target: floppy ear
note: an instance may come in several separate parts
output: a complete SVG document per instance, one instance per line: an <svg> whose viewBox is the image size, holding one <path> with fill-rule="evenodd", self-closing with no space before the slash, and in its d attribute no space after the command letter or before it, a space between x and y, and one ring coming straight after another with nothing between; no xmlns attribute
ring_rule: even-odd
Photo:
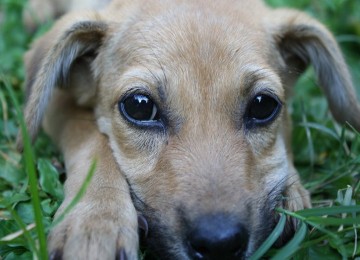
<svg viewBox="0 0 360 260"><path fill-rule="evenodd" d="M79 17L66 16L56 24L52 30L35 43L31 51L26 56L26 83L27 101L24 112L25 120L31 138L34 139L40 126L44 113L55 87L66 88L71 92L75 99L80 105L91 106L92 100L95 96L96 90L96 84L91 67L91 64L96 56L99 48L102 43L108 27L104 22L97 20L99 16L93 15L88 15L79 20ZM21 139L19 144L21 147Z"/></svg>
<svg viewBox="0 0 360 260"><path fill-rule="evenodd" d="M360 106L357 101L356 94L352 84L351 77L339 48L334 38L331 34L322 24L302 13L296 11L283 9L273 11L271 15L273 21L269 22L274 39L286 65L284 72L285 82L292 82L310 63L314 68L318 83L327 97L331 111L334 117L338 122L342 123L349 122L355 129L360 130Z"/></svg>

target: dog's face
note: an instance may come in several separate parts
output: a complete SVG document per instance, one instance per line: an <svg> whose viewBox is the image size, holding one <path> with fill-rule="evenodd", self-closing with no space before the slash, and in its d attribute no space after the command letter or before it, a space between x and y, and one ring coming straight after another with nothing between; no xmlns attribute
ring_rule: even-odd
<svg viewBox="0 0 360 260"><path fill-rule="evenodd" d="M136 1L123 5L115 2L104 14L91 16L96 21L77 23L64 33L61 40L55 40L54 53L58 52L59 59L51 57L54 64L49 70L49 63L41 72L45 75L53 70L53 75L41 80L49 85L63 85L68 77L80 104L94 104L99 129L109 137L114 156L129 184L135 206L149 223L148 243L160 256L201 259L247 257L255 250L271 231L276 223L275 208L283 206L294 210L309 206L308 195L299 183L297 174L293 167L289 143L290 126L286 106L286 100L292 84L308 63L312 62L338 120L360 124L355 113L336 115L337 110L350 100L356 107L348 75L334 40L322 26L299 13L287 10L275 12L255 1L190 1L178 3L174 1ZM34 95L27 106L38 106L36 122L43 105ZM30 130L37 127L33 114L27 117ZM35 83L36 93L45 91ZM95 89L91 91L82 85L87 84Z"/></svg>
<svg viewBox="0 0 360 260"><path fill-rule="evenodd" d="M286 124L285 90L274 63L279 55L271 54L277 51L272 45L267 45L267 36L256 23L245 28L242 13L232 16L213 9L184 9L175 13L167 11L156 16L144 14L150 18L129 26L120 39L109 39L114 42L97 57L96 71L99 76L99 88L101 100L97 108L98 124L101 130L108 135L117 161L129 181L135 204L148 221L150 226L149 241L154 240L153 244L161 243L166 251L183 256L193 255L198 248L197 241L191 242L192 238L202 232L197 230L199 223L218 221L237 229L234 234L238 240L233 249L240 255L253 250L271 231L275 222L274 208L280 205L287 178L291 178L291 162L286 147ZM217 230L207 232L228 232L225 227L216 226ZM202 21L199 17L209 17Z"/></svg>

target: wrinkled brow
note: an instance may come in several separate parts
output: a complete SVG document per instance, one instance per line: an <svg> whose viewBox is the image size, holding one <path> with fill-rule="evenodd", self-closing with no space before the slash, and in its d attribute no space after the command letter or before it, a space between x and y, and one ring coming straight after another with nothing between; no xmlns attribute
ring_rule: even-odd
<svg viewBox="0 0 360 260"><path fill-rule="evenodd" d="M280 83L280 79L279 78L272 70L265 68L250 68L242 77L243 90L242 91L244 95L246 95L252 92L254 86L258 85L259 83L263 81L267 81L270 83ZM278 93L276 94L280 94L282 93Z"/></svg>

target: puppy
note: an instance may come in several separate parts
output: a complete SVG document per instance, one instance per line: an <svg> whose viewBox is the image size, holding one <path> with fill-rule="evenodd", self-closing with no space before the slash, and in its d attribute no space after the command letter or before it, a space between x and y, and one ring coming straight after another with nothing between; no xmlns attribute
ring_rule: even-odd
<svg viewBox="0 0 360 260"><path fill-rule="evenodd" d="M97 160L97 167L91 183L83 198L58 226L51 231L49 238L49 250L53 258L78 259L137 259L139 243L138 228L143 229L149 249L163 259L245 259L252 255L274 228L278 218L274 208L282 207L293 211L311 207L309 193L303 188L293 164L290 143L291 124L286 105L292 86L308 65L313 65L319 84L328 100L333 116L341 123L348 123L360 131L360 108L342 55L333 37L324 26L301 12L287 9L272 10L259 1L251 0L196 0L115 0L102 10L71 13L60 19L48 33L36 41L26 57L28 99L25 108L25 118L29 132L34 140L41 124L63 153L68 175L65 185L65 199L57 214L61 213L77 193L93 160ZM286 230L279 242L286 241L296 227L296 221L288 221Z"/></svg>

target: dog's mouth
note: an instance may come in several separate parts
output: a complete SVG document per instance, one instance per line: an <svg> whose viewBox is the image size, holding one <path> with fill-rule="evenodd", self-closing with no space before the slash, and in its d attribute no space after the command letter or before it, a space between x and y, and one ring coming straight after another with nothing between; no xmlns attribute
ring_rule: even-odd
<svg viewBox="0 0 360 260"><path fill-rule="evenodd" d="M138 221L140 244L145 253L145 259L192 259L196 260L217 259L248 259L261 245L271 233L279 221L280 215L276 212L276 208L285 206L284 196L281 196L282 192L278 191L276 196L272 197L270 204L268 199L263 203L263 207L258 207L259 214L254 213L256 210L248 208L251 215L246 216L244 215L240 221L237 215L221 213L213 213L202 215L188 222L185 212L178 210L176 220L179 226L175 229L171 224L170 226L165 213L155 209L138 199L136 195L132 194L137 209L139 213ZM288 218L284 229L282 233L273 245L274 248L280 248L290 240L295 232L297 224L296 220ZM258 224L253 225L243 219L258 218Z"/></svg>
<svg viewBox="0 0 360 260"><path fill-rule="evenodd" d="M144 217L141 217L142 224L139 223L139 228L141 247L146 253L144 259L172 259L192 259L197 260L214 259L248 259L256 250L266 238L266 234L264 237L255 239L253 238L247 237L247 234L234 234L227 238L224 238L217 241L213 234L206 237L202 237L201 234L191 234L190 236L183 238L181 242L172 238L166 242L162 242L162 238L158 237L159 232L152 233L148 233L148 228L146 223L144 226ZM291 219L289 219L282 234L273 245L274 248L281 248L293 235L295 230ZM251 250L249 244L251 238L257 246L252 249ZM168 248L171 243L173 248ZM276 226L276 221L272 226ZM176 246L177 250L173 250Z"/></svg>
<svg viewBox="0 0 360 260"><path fill-rule="evenodd" d="M265 226L257 230L252 230L248 227L240 224L233 218L220 214L216 214L200 218L193 224L191 229L188 225L182 227L185 231L181 233L175 232L151 217L145 217L141 214L138 219L141 247L146 253L144 259L191 259L195 260L230 259L248 259L265 240L271 233L276 226L279 220L279 215L273 210L271 219L263 223ZM273 245L274 248L280 248L291 239L296 229L296 220L289 218L281 235Z"/></svg>

